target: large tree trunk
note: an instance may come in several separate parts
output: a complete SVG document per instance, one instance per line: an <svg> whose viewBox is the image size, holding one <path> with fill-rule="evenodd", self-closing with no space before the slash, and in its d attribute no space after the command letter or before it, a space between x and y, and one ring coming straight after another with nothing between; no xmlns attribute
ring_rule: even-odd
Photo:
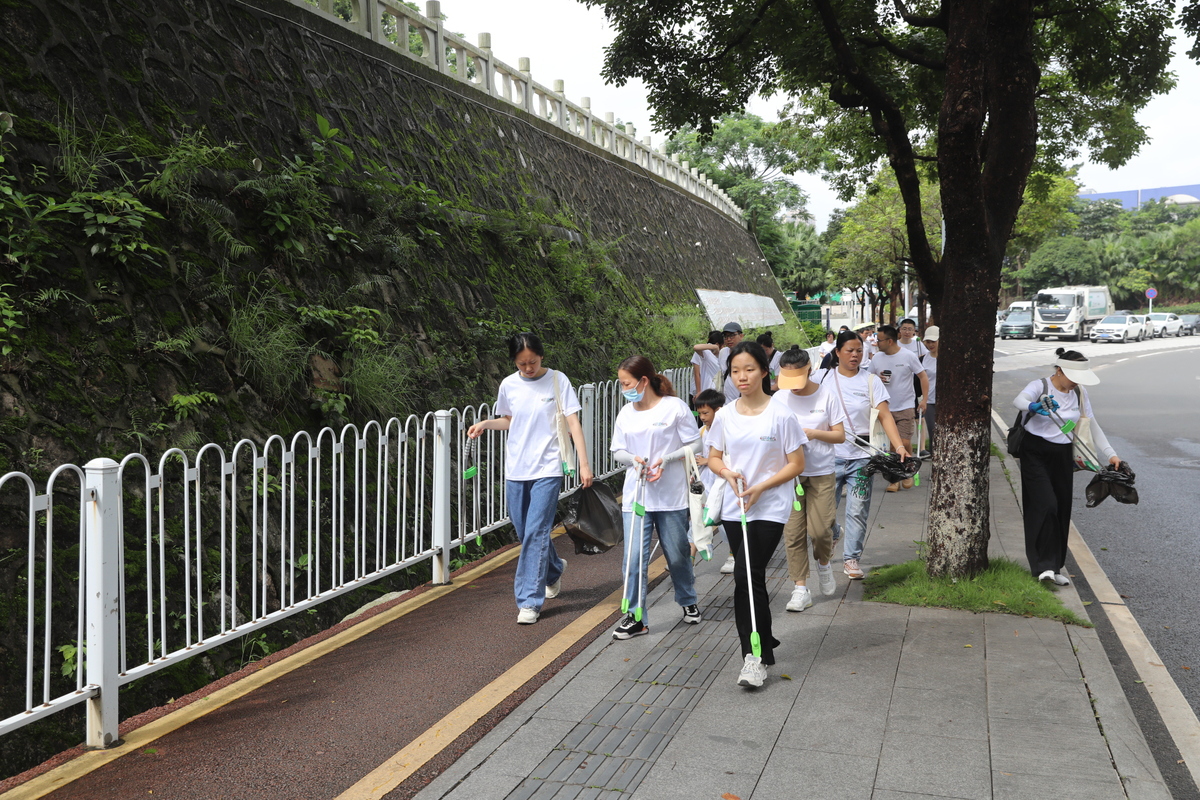
<svg viewBox="0 0 1200 800"><path fill-rule="evenodd" d="M988 497L994 312L997 306L1004 249L1018 210L1036 146L1036 118L1032 109L1039 76L1032 52L1033 17L1030 0L948 0L948 38L945 95L939 125L939 171L942 197L957 201L942 204L947 236L943 263L945 283L936 312L944 332L938 375L938 458L934 467L928 538L928 572L934 576L969 577L987 566L990 507Z"/></svg>

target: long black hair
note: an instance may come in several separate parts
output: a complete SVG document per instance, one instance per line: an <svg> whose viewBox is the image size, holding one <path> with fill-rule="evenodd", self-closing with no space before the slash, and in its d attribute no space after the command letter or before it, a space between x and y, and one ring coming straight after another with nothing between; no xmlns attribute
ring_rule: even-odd
<svg viewBox="0 0 1200 800"><path fill-rule="evenodd" d="M809 353L805 350L801 349L798 345L793 345L791 348L783 352L780 362L780 367L802 367L809 366L811 362Z"/></svg>
<svg viewBox="0 0 1200 800"><path fill-rule="evenodd" d="M770 360L767 356L763 347L756 342L744 340L733 348L726 363L725 378L729 379L731 375L732 362L735 357L743 353L751 355L759 365L764 374L762 385L763 392L768 395L772 395L770 376Z"/></svg>

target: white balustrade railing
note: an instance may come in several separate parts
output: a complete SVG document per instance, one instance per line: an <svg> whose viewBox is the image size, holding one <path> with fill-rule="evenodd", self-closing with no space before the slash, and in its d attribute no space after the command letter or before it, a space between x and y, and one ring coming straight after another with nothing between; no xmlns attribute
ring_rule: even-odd
<svg viewBox="0 0 1200 800"><path fill-rule="evenodd" d="M0 721L0 736L81 702L87 702L87 744L104 748L117 742L118 687L404 569L429 560L434 584L448 583L453 548L508 524L503 475L506 433L488 430L478 441L475 477L462 477L467 428L474 422L492 417L489 404L309 433L301 431L287 440L275 434L261 444L242 439L229 450L207 443L192 455L173 447L153 463L140 453L54 469L41 495L30 476L16 471L0 476L0 500L11 513L0 525L23 524L26 552L9 551L24 560L16 592L26 600L23 709ZM623 403L617 381L579 386L582 426L594 475L600 480L621 470L608 452L614 421ZM666 372L686 397L691 367ZM565 479L563 497L579 488L578 473ZM72 564L55 562L61 553L71 554ZM69 512L79 517L60 522L58 517Z"/></svg>
<svg viewBox="0 0 1200 800"><path fill-rule="evenodd" d="M321 15L448 76L541 119L645 169L706 202L737 223L745 225L743 211L712 180L675 154L669 156L651 146L650 136L638 140L633 125L616 126L613 112L606 112L602 120L592 111L590 98L582 97L578 105L566 99L564 81L554 80L553 90L533 81L529 58L519 58L517 69L493 56L491 34L481 32L475 45L444 28L440 0L427 0L424 16L398 0L350 0L351 16L349 23L334 13L334 0L291 0L295 5Z"/></svg>

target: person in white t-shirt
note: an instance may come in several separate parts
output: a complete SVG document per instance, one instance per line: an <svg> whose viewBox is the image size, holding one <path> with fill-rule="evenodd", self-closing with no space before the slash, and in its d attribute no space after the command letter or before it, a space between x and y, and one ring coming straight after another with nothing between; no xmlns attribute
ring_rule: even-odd
<svg viewBox="0 0 1200 800"><path fill-rule="evenodd" d="M728 368L729 357L731 350L741 342L744 336L743 329L739 323L732 321L723 326L722 335L723 347L712 344L695 345L693 349L697 352L706 350L717 354L720 376L722 376L723 388L727 403L737 399L738 395L733 380L729 377Z"/></svg>
<svg viewBox="0 0 1200 800"><path fill-rule="evenodd" d="M833 331L827 330L825 340L818 348L818 356L822 361L826 355L833 351L835 344L836 335Z"/></svg>
<svg viewBox="0 0 1200 800"><path fill-rule="evenodd" d="M716 413L726 404L723 391L709 389L696 396L694 403L695 410L702 425L701 434L703 445L700 453L697 457L697 463L700 468L700 473L706 496L718 479L708 467L708 457L711 447L709 436ZM720 569L721 574L732 574L735 564L734 556L730 553Z"/></svg>
<svg viewBox="0 0 1200 800"><path fill-rule="evenodd" d="M466 433L473 440L489 430L508 431L505 471L507 508L521 546L514 583L519 625L537 623L545 599L558 596L566 562L559 557L550 536L562 482L565 459L559 446L555 417L560 403L578 458L579 479L584 487L592 485L593 478L578 412L582 408L567 376L543 366L544 346L534 333L518 333L507 342L517 371L502 381L494 408L495 418L473 424Z"/></svg>
<svg viewBox="0 0 1200 800"><path fill-rule="evenodd" d="M693 624L701 622L691 560L687 452L697 453L701 445L700 432L686 403L674 395L672 383L643 356L626 358L618 367L618 381L627 404L617 413L611 445L614 460L627 466L622 497L625 547L624 570L625 597L630 611L614 630L613 639L622 640L649 633L648 613L644 605L653 532L657 532L673 583L676 601L683 609L683 622ZM636 514L635 503L644 508L644 515ZM639 474L645 479L639 496ZM642 608L639 619L633 609Z"/></svg>
<svg viewBox="0 0 1200 800"><path fill-rule="evenodd" d="M929 391L927 374L918 358L912 351L902 348L899 343L897 330L891 326L880 326L878 337L880 351L870 362L869 371L878 376L886 386L889 397L889 408L906 450L912 447L911 442L915 429L918 410L924 412ZM886 490L892 492L911 488L914 484L913 479L906 479L901 483L890 483ZM914 387L914 377L921 387L920 398Z"/></svg>
<svg viewBox="0 0 1200 800"><path fill-rule="evenodd" d="M877 409L880 423L895 452L906 458L909 454L889 410L889 394L879 378L866 370L860 370L863 348L862 341L855 332L839 333L834 355L836 362L833 368L819 371L814 378L839 401L844 417L845 441L835 446L835 506L840 504L842 489L848 487L844 529L834 524L835 542L844 530L843 555L844 573L852 580L862 579L865 574L860 563L865 542L874 479L864 471L871 454L854 443L855 437L870 438L870 410Z"/></svg>
<svg viewBox="0 0 1200 800"><path fill-rule="evenodd" d="M756 341L764 350L769 360L769 370L771 377L771 388L772 392L777 390L776 378L778 377L780 361L783 352L775 348L773 340L773 334L768 331L756 337Z"/></svg>
<svg viewBox="0 0 1200 800"><path fill-rule="evenodd" d="M778 381L780 389L772 398L772 402L779 404L796 416L808 441L804 446L805 467L797 483L803 490L799 509L793 507L783 533L789 572L794 588L786 608L790 611L802 611L814 604L807 583L810 571L809 543L811 539L813 557L817 560L818 584L824 596L832 595L837 588L830 560L833 548L832 528L836 512L834 497L835 477L835 446L844 442L844 414L837 399L818 384L810 381L811 367L809 353L796 347L783 353Z"/></svg>
<svg viewBox="0 0 1200 800"><path fill-rule="evenodd" d="M938 326L930 326L925 330L924 340L928 353L923 362L928 379L929 389L924 416L925 432L928 442L928 451L931 456L934 448L936 428L937 364L937 358L939 346L940 330ZM918 451L923 447L923 443L917 442Z"/></svg>
<svg viewBox="0 0 1200 800"><path fill-rule="evenodd" d="M693 372L693 397L709 389L717 388L719 384L717 380L720 373L720 367L717 356L724 337L720 331L713 331L709 333L707 344L695 346L691 361Z"/></svg>
<svg viewBox="0 0 1200 800"><path fill-rule="evenodd" d="M726 536L735 555L734 590L735 615L744 661L738 680L739 685L754 688L762 686L767 676L766 667L774 663L774 649L779 644L772 634L770 606L766 585L766 566L775 551L792 508L792 482L803 470L806 438L795 416L779 405L772 403L769 391L769 360L759 344L746 341L731 349L730 374L741 396L717 412L710 435L709 469L729 483L724 492L722 516ZM760 642L759 654L755 654L752 638L751 602ZM744 507L746 523L741 522Z"/></svg>
<svg viewBox="0 0 1200 800"><path fill-rule="evenodd" d="M1062 347L1056 349L1055 372L1050 378L1032 380L1012 402L1024 414L1026 433L1020 449L1022 502L1026 554L1031 573L1041 581L1052 581L1060 586L1071 583L1064 570L1073 501L1073 477L1076 470L1073 436L1062 431L1063 423L1074 423L1076 435L1082 417L1089 418L1094 454L1113 467L1119 467L1122 463L1095 419L1088 394L1081 387L1100 383L1088 359L1076 351L1067 351Z"/></svg>

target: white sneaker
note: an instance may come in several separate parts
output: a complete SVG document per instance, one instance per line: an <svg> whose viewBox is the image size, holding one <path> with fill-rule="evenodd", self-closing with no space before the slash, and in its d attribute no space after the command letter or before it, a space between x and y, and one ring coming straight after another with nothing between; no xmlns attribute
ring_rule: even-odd
<svg viewBox="0 0 1200 800"><path fill-rule="evenodd" d="M1053 573L1052 579L1054 583L1060 586L1065 586L1071 583L1070 579L1064 573Z"/></svg>
<svg viewBox="0 0 1200 800"><path fill-rule="evenodd" d="M733 574L735 567L735 559L732 554L727 557L725 562L720 569L721 574Z"/></svg>
<svg viewBox="0 0 1200 800"><path fill-rule="evenodd" d="M517 622L524 625L536 623L541 613L536 609L526 607L519 610Z"/></svg>
<svg viewBox="0 0 1200 800"><path fill-rule="evenodd" d="M1053 581L1056 573L1051 570L1046 570L1041 573L1038 577L1038 581Z"/></svg>
<svg viewBox="0 0 1200 800"><path fill-rule="evenodd" d="M556 598L559 594L561 590L562 573L560 573L559 579L552 584L546 586L545 599L551 599ZM562 572L565 572L567 564L566 560L562 559Z"/></svg>
<svg viewBox="0 0 1200 800"><path fill-rule="evenodd" d="M738 685L750 688L758 688L762 686L767 676L767 669L761 662L761 658L748 653L745 657L744 664L739 674Z"/></svg>
<svg viewBox="0 0 1200 800"><path fill-rule="evenodd" d="M836 591L836 582L833 569L832 564L828 564L823 566L818 563L817 569L818 573L819 587L822 593L826 596L833 595Z"/></svg>
<svg viewBox="0 0 1200 800"><path fill-rule="evenodd" d="M786 610L796 612L800 612L813 605L813 601L810 592L806 586L796 586L793 591L789 600L786 606Z"/></svg>

